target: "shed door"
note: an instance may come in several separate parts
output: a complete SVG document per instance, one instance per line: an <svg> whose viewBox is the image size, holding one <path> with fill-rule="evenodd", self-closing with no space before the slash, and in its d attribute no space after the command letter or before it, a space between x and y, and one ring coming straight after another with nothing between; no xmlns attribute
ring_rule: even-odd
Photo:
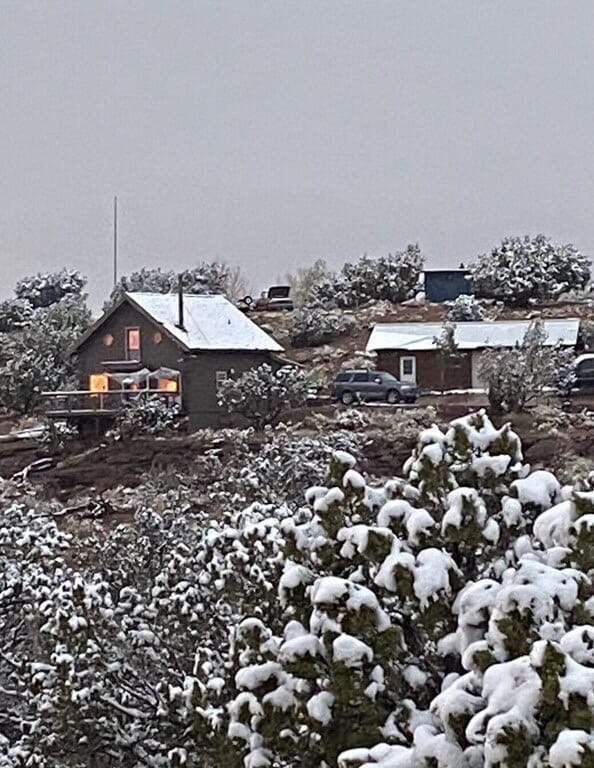
<svg viewBox="0 0 594 768"><path fill-rule="evenodd" d="M400 356L400 379L402 382L416 384L416 358L413 356Z"/></svg>

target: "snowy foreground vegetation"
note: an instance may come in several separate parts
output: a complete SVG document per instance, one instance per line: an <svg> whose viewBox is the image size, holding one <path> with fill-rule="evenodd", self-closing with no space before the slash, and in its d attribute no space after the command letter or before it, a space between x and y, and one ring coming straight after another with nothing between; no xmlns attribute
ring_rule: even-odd
<svg viewBox="0 0 594 768"><path fill-rule="evenodd" d="M594 766L594 494L559 484L553 474L525 465L519 438L508 426L497 430L482 412L453 422L446 431L433 426L423 431L401 478L371 486L357 470L347 432L332 453L312 444L296 450L288 444L251 461L248 449L234 490L214 487L205 504L189 503L181 487L136 491L134 523L109 531L90 525L71 533L58 505L37 499L32 489L5 483L1 488L0 565L0 767L33 766L79 768L188 766L192 768L565 768ZM329 453L327 482L306 489L303 504L294 485L316 480L316 468Z"/></svg>

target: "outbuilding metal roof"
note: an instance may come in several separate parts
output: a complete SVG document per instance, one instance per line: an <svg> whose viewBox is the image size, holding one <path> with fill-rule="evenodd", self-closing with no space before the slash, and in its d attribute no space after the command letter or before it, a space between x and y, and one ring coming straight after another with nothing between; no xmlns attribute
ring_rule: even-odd
<svg viewBox="0 0 594 768"><path fill-rule="evenodd" d="M170 334L191 350L250 350L280 352L284 349L269 335L222 295L207 295L183 294L184 329L178 327L179 317L178 294L166 294L134 292L126 294L127 298L139 307Z"/></svg>
<svg viewBox="0 0 594 768"><path fill-rule="evenodd" d="M496 321L462 322L455 324L454 338L459 350L469 350L493 347L512 347L522 342L525 334L533 321L527 320L516 320L512 321ZM442 334L443 325L436 323L379 323L374 326L365 351L370 352L384 350L426 351L434 349L434 339ZM551 346L559 344L563 346L572 346L576 345L579 328L579 318L548 320L542 321L547 337L545 344Z"/></svg>

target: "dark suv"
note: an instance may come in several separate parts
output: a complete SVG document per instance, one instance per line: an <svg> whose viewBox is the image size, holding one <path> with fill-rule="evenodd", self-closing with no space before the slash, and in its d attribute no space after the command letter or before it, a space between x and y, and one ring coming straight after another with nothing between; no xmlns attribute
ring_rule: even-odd
<svg viewBox="0 0 594 768"><path fill-rule="evenodd" d="M574 362L574 371L575 379L573 385L575 389L582 391L590 391L594 390L594 354L589 353L579 356Z"/></svg>
<svg viewBox="0 0 594 768"><path fill-rule="evenodd" d="M337 375L332 388L332 397L346 405L350 405L359 400L365 400L384 401L392 404L404 402L409 403L414 403L419 395L418 389L415 384L402 383L389 372L358 369L345 371Z"/></svg>

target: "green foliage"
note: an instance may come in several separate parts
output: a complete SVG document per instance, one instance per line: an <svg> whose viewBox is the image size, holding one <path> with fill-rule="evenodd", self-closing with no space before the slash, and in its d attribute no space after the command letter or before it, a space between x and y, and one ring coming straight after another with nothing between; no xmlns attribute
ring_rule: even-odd
<svg viewBox="0 0 594 768"><path fill-rule="evenodd" d="M53 456L64 453L69 444L77 439L79 433L76 427L65 422L60 422L53 420L49 420L44 426L44 430L40 442L41 445L47 453Z"/></svg>
<svg viewBox="0 0 594 768"><path fill-rule="evenodd" d="M524 412L529 407L535 405L547 386L565 397L571 388L573 379L572 366L572 352L559 346L546 345L547 334L542 323L534 322L528 329L521 344L511 348L494 348L483 351L479 365L479 377L487 387L491 412L496 413Z"/></svg>
<svg viewBox="0 0 594 768"><path fill-rule="evenodd" d="M555 245L542 234L535 237L507 237L488 254L479 256L477 264L472 271L473 292L480 298L492 298L513 306L527 306L533 303L554 299L569 291L583 289L590 279L590 263L572 244Z"/></svg>
<svg viewBox="0 0 594 768"><path fill-rule="evenodd" d="M311 303L328 308L353 308L372 301L386 300L395 303L399 303L413 296L418 287L420 275L423 267L423 259L418 245L408 245L404 251L373 259L364 255L356 264L346 263L339 273L319 282L311 294Z"/></svg>
<svg viewBox="0 0 594 768"><path fill-rule="evenodd" d="M91 321L91 315L84 301L78 298L65 298L51 306L33 311L27 323L20 332L0 336L0 402L6 409L22 414L33 413L41 404L41 392L64 388L73 378L75 371L74 361L72 357L72 346Z"/></svg>
<svg viewBox="0 0 594 768"><path fill-rule="evenodd" d="M230 413L238 415L248 420L257 430L261 430L266 426L274 423L283 410L303 405L306 401L310 386L307 374L300 367L287 365L275 370L269 364L265 363L258 367L250 369L237 378L228 378L221 385L219 391L219 405L226 408Z"/></svg>
<svg viewBox="0 0 594 768"><path fill-rule="evenodd" d="M310 303L312 297L315 291L317 285L325 281L330 275L330 271L325 260L319 258L311 265L307 267L298 267L294 273L287 274L284 281L290 286L290 294L296 308L300 308Z"/></svg>
<svg viewBox="0 0 594 768"><path fill-rule="evenodd" d="M204 262L198 266L178 272L171 270L162 270L158 268L142 268L128 276L123 276L112 291L103 310L107 309L117 301L127 292L144 292L169 293L177 291L181 273L184 292L190 294L223 294L232 299L238 299L247 290L240 269L221 262Z"/></svg>
<svg viewBox="0 0 594 768"><path fill-rule="evenodd" d="M290 335L291 343L294 347L313 347L325 344L350 332L354 325L354 320L340 312L330 311L315 307L303 307L293 313Z"/></svg>
<svg viewBox="0 0 594 768"><path fill-rule="evenodd" d="M115 440L128 440L136 437L164 435L179 431L185 427L186 421L182 414L181 405L162 395L152 395L148 393L133 393L130 399L126 401L118 411L114 427L109 431L108 436Z"/></svg>

